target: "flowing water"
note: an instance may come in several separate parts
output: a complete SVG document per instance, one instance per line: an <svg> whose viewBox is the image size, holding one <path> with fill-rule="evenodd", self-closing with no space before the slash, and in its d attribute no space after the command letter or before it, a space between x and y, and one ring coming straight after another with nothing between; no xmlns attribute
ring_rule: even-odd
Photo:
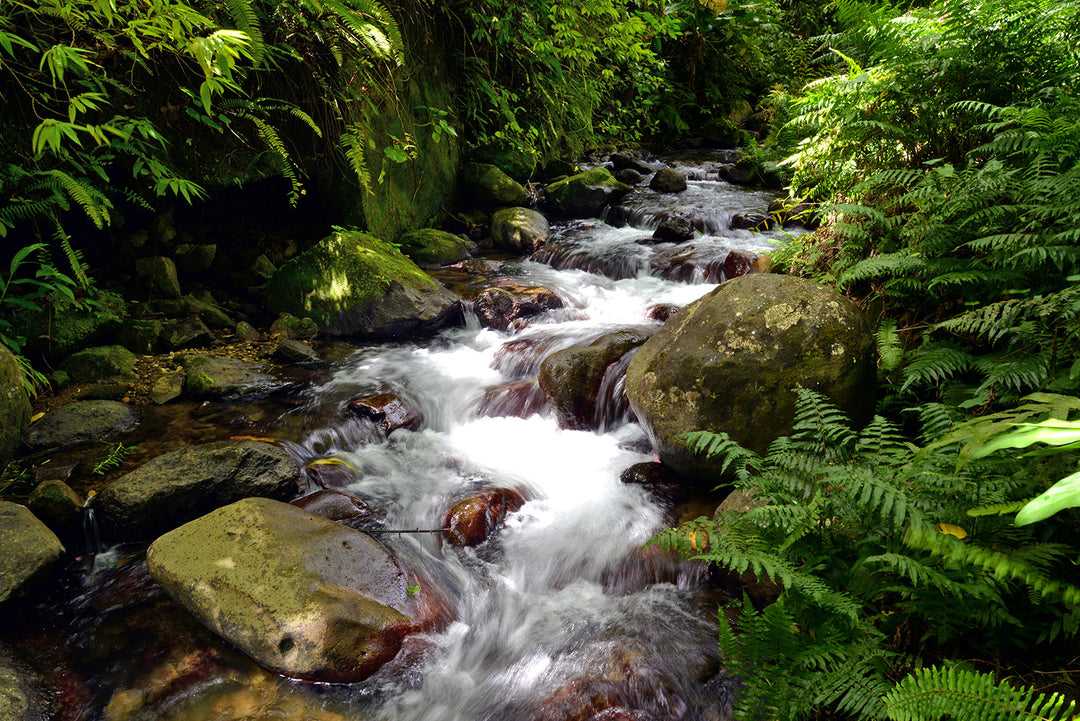
<svg viewBox="0 0 1080 721"><path fill-rule="evenodd" d="M631 352L609 368L593 431L561 430L530 383L543 357L562 348L584 344L619 328L660 326L648 317L649 308L663 304L683 305L710 291L729 249L766 250L780 235L726 230L733 212L764 212L773 194L740 190L708 176L699 163L686 193L669 197L638 189L625 201L631 225L617 229L598 220L556 223L550 247L534 260L511 261L499 271L523 285L542 285L559 293L566 307L536 318L517 332L486 329L470 314L465 325L422 343L365 345L347 355L277 421L293 430L288 447L305 462L329 457L355 469L345 489L381 509L388 529L437 529L451 503L473 490L494 487L519 489L528 500L488 542L476 547L452 548L436 534L386 534L384 540L429 582L424 591L440 595L452 621L413 643L409 654L364 683L332 688L271 679L274 701L252 700L253 676L222 674L200 682L157 708L151 702L132 719L318 718L399 721L462 721L590 718L607 707L624 709L596 719L727 719L735 682L722 673L716 651L717 594L700 566L678 562L642 545L673 520L668 506L639 486L621 482L620 475L630 465L653 460L650 444L622 399L622 377ZM339 418L350 398L393 391L422 410L425 419L420 431L396 430L388 438L357 422L315 423L314 419ZM692 217L703 234L682 245L640 243L664 216ZM493 402L490 389L521 382L528 399ZM248 706L265 710L240 716L236 692L246 685ZM94 681L103 689L123 674L113 670ZM677 274L662 261L680 251ZM303 698L302 710L291 710L294 699Z"/></svg>

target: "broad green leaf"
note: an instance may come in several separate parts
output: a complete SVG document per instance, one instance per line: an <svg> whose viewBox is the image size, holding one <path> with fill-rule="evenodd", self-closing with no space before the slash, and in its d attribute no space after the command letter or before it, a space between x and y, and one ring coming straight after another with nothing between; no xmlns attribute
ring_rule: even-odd
<svg viewBox="0 0 1080 721"><path fill-rule="evenodd" d="M1058 481L1043 493L1025 505L1017 514L1014 521L1015 525L1022 526L1043 520L1067 508L1080 506L1080 470Z"/></svg>
<svg viewBox="0 0 1080 721"><path fill-rule="evenodd" d="M1036 443L1045 443L1049 445L1062 446L1080 442L1080 421L1069 421L1051 419L1036 423L1020 423L1015 430L1005 433L987 442L971 453L971 458L981 458L1003 448L1025 448Z"/></svg>

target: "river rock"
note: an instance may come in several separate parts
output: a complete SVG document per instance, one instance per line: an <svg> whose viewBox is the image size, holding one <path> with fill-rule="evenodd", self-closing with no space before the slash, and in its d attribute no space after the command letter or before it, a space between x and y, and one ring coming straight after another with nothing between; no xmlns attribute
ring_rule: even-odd
<svg viewBox="0 0 1080 721"><path fill-rule="evenodd" d="M759 256L758 254L743 250L736 249L729 252L725 259L723 268L725 278L730 279L742 276L755 271L755 262Z"/></svg>
<svg viewBox="0 0 1080 721"><path fill-rule="evenodd" d="M464 190L472 199L480 203L489 205L516 206L524 205L528 200L528 194L523 186L493 164L472 162L465 165L461 172L461 179Z"/></svg>
<svg viewBox="0 0 1080 721"><path fill-rule="evenodd" d="M470 495L454 503L445 515L442 522L443 534L447 541L455 546L474 546L484 542L501 523L507 514L515 512L523 506L526 500L524 496L519 490L506 488L484 490Z"/></svg>
<svg viewBox="0 0 1080 721"><path fill-rule="evenodd" d="M761 232L769 230L772 224L771 216L759 213L744 212L734 214L731 219L730 224L730 229L748 229Z"/></svg>
<svg viewBox="0 0 1080 721"><path fill-rule="evenodd" d="M4 650L0 648L0 718L9 721L45 721L49 718L46 714L47 705L40 692L35 686L36 679L33 673L19 665Z"/></svg>
<svg viewBox="0 0 1080 721"><path fill-rule="evenodd" d="M135 275L150 291L158 293L165 298L179 298L182 294L175 263L171 258L162 256L138 258L135 262Z"/></svg>
<svg viewBox="0 0 1080 721"><path fill-rule="evenodd" d="M185 388L188 393L196 396L220 398L233 398L271 390L282 386L285 382L271 366L261 363L223 356L195 354L187 354L177 357L177 361L185 370Z"/></svg>
<svg viewBox="0 0 1080 721"><path fill-rule="evenodd" d="M13 456L28 427L32 412L32 408L23 381L23 374L14 355L4 345L0 343L0 468L4 468Z"/></svg>
<svg viewBox="0 0 1080 721"><path fill-rule="evenodd" d="M23 595L64 555L65 549L54 533L25 506L0 500L0 605L13 597Z"/></svg>
<svg viewBox="0 0 1080 721"><path fill-rule="evenodd" d="M613 175L616 180L631 186L636 185L644 181L645 176L638 171L631 168L626 168L621 170L617 170Z"/></svg>
<svg viewBox="0 0 1080 721"><path fill-rule="evenodd" d="M33 451L66 448L88 443L118 439L135 428L139 421L138 412L128 405L117 401L103 400L89 400L71 403L49 413L30 427L25 440L27 446Z"/></svg>
<svg viewBox="0 0 1080 721"><path fill-rule="evenodd" d="M680 217L673 217L662 220L653 234L652 239L657 241L679 243L694 238L697 234L692 222L689 219Z"/></svg>
<svg viewBox="0 0 1080 721"><path fill-rule="evenodd" d="M666 167L658 170L650 181L649 185L650 189L662 193L675 193L687 190L687 183L685 177L675 169Z"/></svg>
<svg viewBox="0 0 1080 721"><path fill-rule="evenodd" d="M423 413L392 392L352 399L348 404L348 408L353 414L370 420L386 434L398 429L403 428L414 431L419 429L424 419Z"/></svg>
<svg viewBox="0 0 1080 721"><path fill-rule="evenodd" d="M281 266L266 288L270 312L312 317L324 333L340 336L391 336L431 332L462 319L460 299L425 273L393 246L367 234L352 231L335 233Z"/></svg>
<svg viewBox="0 0 1080 721"><path fill-rule="evenodd" d="M661 303L650 306L645 310L644 315L647 319L656 320L661 322L665 322L682 307L672 303Z"/></svg>
<svg viewBox="0 0 1080 721"><path fill-rule="evenodd" d="M613 153L609 159L615 171L632 170L641 175L649 175L653 173L653 168L642 160L628 153Z"/></svg>
<svg viewBox="0 0 1080 721"><path fill-rule="evenodd" d="M291 504L308 512L335 522L347 522L346 525L364 524L381 520L381 515L364 500L345 492L323 488L300 498L293 500Z"/></svg>
<svg viewBox="0 0 1080 721"><path fill-rule="evenodd" d="M286 339L307 340L312 340L318 337L319 331L317 323L308 317L299 318L287 313L282 313L271 324L269 330L270 334L279 336Z"/></svg>
<svg viewBox="0 0 1080 721"><path fill-rule="evenodd" d="M273 359L290 364L300 364L304 363L315 364L322 364L322 359L316 351L308 344L298 340L289 339L279 342L272 354Z"/></svg>
<svg viewBox="0 0 1080 721"><path fill-rule="evenodd" d="M822 393L859 423L867 421L874 408L875 378L873 339L860 310L851 301L822 285L796 277L755 273L731 280L680 311L640 348L630 363L625 387L633 410L652 438L661 461L677 471L704 482L719 482L719 462L689 452L682 434L697 430L724 432L749 449L763 454L774 439L792 432L796 385Z"/></svg>
<svg viewBox="0 0 1080 721"><path fill-rule="evenodd" d="M173 259L178 270L188 274L199 275L207 272L213 267L217 249L217 244L205 244L183 243L176 246L173 253Z"/></svg>
<svg viewBox="0 0 1080 721"><path fill-rule="evenodd" d="M792 225L802 226L810 230L816 229L820 224L820 217L815 203L805 202L791 198L779 198L771 202L768 209L769 213L778 216L785 227Z"/></svg>
<svg viewBox="0 0 1080 721"><path fill-rule="evenodd" d="M474 310L484 326L499 330L504 330L517 321L529 318L545 312L563 307L563 300L553 291L544 287L533 287L512 285L489 288L481 292L474 301Z"/></svg>
<svg viewBox="0 0 1080 721"><path fill-rule="evenodd" d="M494 142L480 147L474 152L473 159L478 162L494 165L511 178L521 183L526 182L533 173L536 166L536 159L534 155L519 148L502 142Z"/></svg>
<svg viewBox="0 0 1080 721"><path fill-rule="evenodd" d="M151 400L157 405L162 405L181 396L183 392L186 378L186 372L180 369L166 371L153 380L149 392Z"/></svg>
<svg viewBox="0 0 1080 721"><path fill-rule="evenodd" d="M631 187L616 180L607 169L598 167L552 183L545 188L545 201L555 214L564 217L599 217L605 206L620 201L629 191Z"/></svg>
<svg viewBox="0 0 1080 721"><path fill-rule="evenodd" d="M542 412L546 404L544 395L535 379L526 379L506 383L487 389L478 407L477 415L485 417L512 417L527 418L532 415Z"/></svg>
<svg viewBox="0 0 1080 721"><path fill-rule="evenodd" d="M523 207L499 209L492 215L491 232L493 243L498 247L520 254L530 254L542 247L547 241L550 235L548 220L539 212Z"/></svg>
<svg viewBox="0 0 1080 721"><path fill-rule="evenodd" d="M258 441L220 441L206 444L186 447L160 455L105 486L95 497L92 503L104 538L111 540L143 540L153 538L168 530L222 506L252 495L289 500L302 489L302 470L299 462L278 446Z"/></svg>
<svg viewBox="0 0 1080 721"><path fill-rule="evenodd" d="M174 598L211 629L267 668L288 677L331 683L352 683L366 678L396 655L410 627L406 575L389 552L371 537L285 503L259 498L247 498L212 512L158 538L147 551L147 564L153 578Z"/></svg>
<svg viewBox="0 0 1080 721"><path fill-rule="evenodd" d="M104 381L127 382L136 380L135 357L132 352L120 345L112 345L84 349L71 355L61 363L61 369L68 373L73 383L88 383Z"/></svg>
<svg viewBox="0 0 1080 721"><path fill-rule="evenodd" d="M540 364L539 384L561 428L587 430L595 430L603 424L597 405L603 401L598 397L607 369L625 354L643 344L650 335L647 331L636 329L627 329L608 334L588 345L571 347L553 353Z"/></svg>
<svg viewBox="0 0 1080 721"><path fill-rule="evenodd" d="M401 250L422 269L434 269L462 261L470 256L475 246L472 242L448 232L431 228L425 228L406 233L399 242Z"/></svg>
<svg viewBox="0 0 1080 721"><path fill-rule="evenodd" d="M73 530L81 519L84 500L66 483L59 479L49 479L38 484L30 494L27 504L32 513L58 534L63 534Z"/></svg>

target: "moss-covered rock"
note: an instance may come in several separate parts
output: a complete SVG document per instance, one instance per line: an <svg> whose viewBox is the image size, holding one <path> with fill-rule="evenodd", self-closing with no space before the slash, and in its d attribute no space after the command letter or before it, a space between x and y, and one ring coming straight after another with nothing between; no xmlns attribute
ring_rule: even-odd
<svg viewBox="0 0 1080 721"><path fill-rule="evenodd" d="M515 253L531 254L542 247L550 238L550 229L547 219L539 212L524 207L512 207L498 210L492 215L491 226L492 241L497 246Z"/></svg>
<svg viewBox="0 0 1080 721"><path fill-rule="evenodd" d="M50 412L33 425L26 434L25 443L33 451L72 447L85 444L117 440L136 428L139 422L139 413L129 405L113 400L82 400L59 407Z"/></svg>
<svg viewBox="0 0 1080 721"><path fill-rule="evenodd" d="M523 186L494 165L476 162L467 164L462 168L461 179L465 191L474 201L484 204L518 206L524 205L528 199L528 194Z"/></svg>
<svg viewBox="0 0 1080 721"><path fill-rule="evenodd" d="M422 269L434 269L466 259L471 255L473 244L452 233L432 228L425 228L406 233L399 242L401 250Z"/></svg>
<svg viewBox="0 0 1080 721"><path fill-rule="evenodd" d="M319 333L319 328L317 323L308 317L299 318L287 313L282 313L274 320L269 329L270 335L277 335L287 339L310 340L317 338ZM239 325L237 331L239 335Z"/></svg>
<svg viewBox="0 0 1080 721"><path fill-rule="evenodd" d="M685 177L675 169L666 167L658 170L650 181L649 186L652 190L662 193L675 193L687 190L687 183Z"/></svg>
<svg viewBox="0 0 1080 721"><path fill-rule="evenodd" d="M545 188L546 203L555 214L565 217L598 217L606 204L617 202L630 191L630 186L616 180L608 169L598 167L552 183Z"/></svg>
<svg viewBox="0 0 1080 721"><path fill-rule="evenodd" d="M473 161L494 165L514 180L523 183L530 178L536 167L536 157L527 152L504 143L492 143L479 148L473 155Z"/></svg>
<svg viewBox="0 0 1080 721"><path fill-rule="evenodd" d="M413 627L405 573L391 553L371 537L286 503L250 497L201 517L157 539L147 551L147 567L157 583L205 624L267 668L287 676L325 682L352 682L364 679L397 654L403 638Z"/></svg>
<svg viewBox="0 0 1080 721"><path fill-rule="evenodd" d="M121 326L127 314L126 303L122 297L112 292L103 291L96 294L92 302L82 304L78 307L65 302L47 306L36 312L27 311L16 314L12 320L17 334L28 338L23 353L29 356L41 355L51 360L60 359L83 348L108 341Z"/></svg>
<svg viewBox="0 0 1080 721"><path fill-rule="evenodd" d="M73 354L62 362L61 369L67 372L74 383L85 383L103 381L113 381L117 382L132 381L136 380L135 357L131 351L119 345L88 348Z"/></svg>
<svg viewBox="0 0 1080 721"><path fill-rule="evenodd" d="M875 378L873 340L860 310L849 300L823 285L795 277L754 273L730 281L673 315L664 326L638 350L627 371L626 392L635 412L652 437L662 462L680 472L713 484L719 480L719 463L689 452L682 434L697 430L723 432L750 449L762 454L774 439L791 432L796 397L793 388L800 387L821 392L858 422L867 421L874 408Z"/></svg>
<svg viewBox="0 0 1080 721"><path fill-rule="evenodd" d="M201 397L232 398L266 392L282 387L287 382L272 366L262 363L222 356L202 354L179 355L178 361L185 371L184 388L188 394Z"/></svg>
<svg viewBox="0 0 1080 721"><path fill-rule="evenodd" d="M123 346L133 353L143 355L148 355L153 353L157 347L165 329L165 325L160 320L149 320L129 319L118 332L116 337L119 344Z"/></svg>
<svg viewBox="0 0 1080 721"><path fill-rule="evenodd" d="M0 344L0 470L11 459L29 424L32 410L23 382L22 372L14 356L4 345Z"/></svg>
<svg viewBox="0 0 1080 721"><path fill-rule="evenodd" d="M12 597L22 595L60 559L66 550L54 533L50 530L24 506L0 500L0 605Z"/></svg>
<svg viewBox="0 0 1080 721"><path fill-rule="evenodd" d="M393 246L373 236L358 232L336 232L279 268L267 286L269 311L311 317L324 333L341 336L356 335L387 336L432 331L460 317L460 299L425 273Z"/></svg>

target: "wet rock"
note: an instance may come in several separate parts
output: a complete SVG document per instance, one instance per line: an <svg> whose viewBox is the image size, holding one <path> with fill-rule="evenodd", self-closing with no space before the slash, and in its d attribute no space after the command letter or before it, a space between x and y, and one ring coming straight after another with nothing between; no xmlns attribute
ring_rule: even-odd
<svg viewBox="0 0 1080 721"><path fill-rule="evenodd" d="M491 232L493 243L498 247L520 254L530 254L542 247L549 240L550 230L547 219L537 211L522 207L502 208L492 215Z"/></svg>
<svg viewBox="0 0 1080 721"><path fill-rule="evenodd" d="M655 498L662 502L670 504L684 502L687 497L687 490L678 483L678 478L660 462L642 462L630 466L623 471L620 476L620 481L627 484L641 486Z"/></svg>
<svg viewBox="0 0 1080 721"><path fill-rule="evenodd" d="M563 301L555 292L547 288L509 285L485 289L474 299L474 310L484 326L499 330L504 330L517 321L535 316L545 312L563 307Z"/></svg>
<svg viewBox="0 0 1080 721"><path fill-rule="evenodd" d="M756 253L740 250L732 250L727 255L724 262L724 275L727 280L745 275L754 271L754 263L758 256Z"/></svg>
<svg viewBox="0 0 1080 721"><path fill-rule="evenodd" d="M175 351L209 346L214 340L213 334L204 322L197 315L176 321L167 323L162 338L163 343L168 350Z"/></svg>
<svg viewBox="0 0 1080 721"><path fill-rule="evenodd" d="M289 339L283 341L276 346L272 354L273 358L285 363L296 364L308 363L315 364L323 363L320 355L308 344L298 340Z"/></svg>
<svg viewBox="0 0 1080 721"><path fill-rule="evenodd" d="M485 542L501 523L507 514L517 512L527 501L520 490L505 488L484 490L468 496L454 503L445 515L442 522L443 535L449 543L455 546L474 546Z"/></svg>
<svg viewBox="0 0 1080 721"><path fill-rule="evenodd" d="M506 206L522 206L528 201L528 194L523 186L493 164L472 162L465 165L461 172L461 181L465 192L474 200L482 204Z"/></svg>
<svg viewBox="0 0 1080 721"><path fill-rule="evenodd" d="M166 298L179 298L182 294L174 261L170 258L162 256L152 256L154 257L138 258L135 262L135 275L151 292L155 292Z"/></svg>
<svg viewBox="0 0 1080 721"><path fill-rule="evenodd" d="M554 719L561 721L588 721L598 714L608 709L622 706L626 700L623 685L604 679L580 678L572 681L554 692L542 702L536 721Z"/></svg>
<svg viewBox="0 0 1080 721"><path fill-rule="evenodd" d="M652 239L663 242L670 242L679 243L694 238L697 234L696 230L689 219L680 217L669 217L661 222L653 234Z"/></svg>
<svg viewBox="0 0 1080 721"><path fill-rule="evenodd" d="M204 623L268 669L289 677L337 684L362 680L396 655L410 627L405 573L386 549L370 537L285 503L250 497L203 516L157 539L146 552L149 572L168 593Z"/></svg>
<svg viewBox="0 0 1080 721"><path fill-rule="evenodd" d="M0 468L4 467L13 456L29 425L32 412L32 408L24 386L22 372L14 356L4 345L0 343Z"/></svg>
<svg viewBox="0 0 1080 721"><path fill-rule="evenodd" d="M544 180L550 182L558 179L572 176L580 172L579 166L574 162L563 159L554 159L545 164L541 170L541 175Z"/></svg>
<svg viewBox="0 0 1080 721"><path fill-rule="evenodd" d="M477 258L475 259L469 259L449 266L450 269L456 270L470 275L485 276L493 275L505 269L506 263L502 261L497 261Z"/></svg>
<svg viewBox="0 0 1080 721"><path fill-rule="evenodd" d="M645 177L638 171L631 168L625 168L627 169L618 170L613 174L616 180L631 186L637 185L644 181Z"/></svg>
<svg viewBox="0 0 1080 721"><path fill-rule="evenodd" d="M626 391L635 412L653 440L661 461L683 474L713 485L718 481L719 463L690 452L681 434L695 430L726 432L736 441L761 454L775 438L791 433L796 386L819 391L860 423L868 419L873 410L875 385L872 337L860 310L850 300L819 284L791 276L751 274L726 282L679 313L679 324L666 323L635 355L627 372Z"/></svg>
<svg viewBox="0 0 1080 721"><path fill-rule="evenodd" d="M675 193L685 191L687 187L687 183L685 177L675 169L666 167L659 169L650 181L649 185L650 189L660 193Z"/></svg>
<svg viewBox="0 0 1080 721"><path fill-rule="evenodd" d="M116 401L102 400L88 400L69 404L49 413L30 427L25 440L27 446L33 451L73 447L83 444L118 439L138 426L139 418L137 411L128 405Z"/></svg>
<svg viewBox="0 0 1080 721"><path fill-rule="evenodd" d="M650 269L653 274L666 279L681 282L697 282L718 283L723 280L723 261L726 256L718 253L715 248L698 246L693 240L680 245L660 250L654 254L650 260Z"/></svg>
<svg viewBox="0 0 1080 721"><path fill-rule="evenodd" d="M246 395L269 391L284 385L284 381L271 366L261 363L222 356L194 354L177 356L177 361L185 370L185 386L187 393L197 396L221 398L235 398Z"/></svg>
<svg viewBox="0 0 1080 721"><path fill-rule="evenodd" d="M595 168L550 184L545 189L545 201L555 214L564 217L600 217L602 211L605 206L620 201L629 191L631 187L616 180L606 168Z"/></svg>
<svg viewBox="0 0 1080 721"><path fill-rule="evenodd" d="M269 329L270 335L278 335L286 339L307 340L312 340L318 337L319 331L317 323L309 317L299 318L287 313L282 313L274 320Z"/></svg>
<svg viewBox="0 0 1080 721"><path fill-rule="evenodd" d="M585 346L577 346L557 351L546 358L540 365L539 384L561 428L588 430L599 428L598 405L604 401L599 397L606 371L629 351L642 345L650 335L648 331L636 329L627 329L608 334Z"/></svg>
<svg viewBox="0 0 1080 721"><path fill-rule="evenodd" d="M284 450L271 444L257 441L220 441L187 447L155 457L135 470L110 483L95 496L93 503L103 537L112 540L146 540L222 506L252 495L288 500L302 489L301 465Z"/></svg>
<svg viewBox="0 0 1080 721"><path fill-rule="evenodd" d="M46 721L46 703L41 694L35 686L35 676L26 669L16 664L9 654L0 648L0 718L12 721Z"/></svg>
<svg viewBox="0 0 1080 721"><path fill-rule="evenodd" d="M608 208L607 213L603 219L606 224L616 228L622 228L631 224L631 210L627 207L623 205L613 205Z"/></svg>
<svg viewBox="0 0 1080 721"><path fill-rule="evenodd" d="M621 707L611 707L599 712L590 718L589 721L657 721L657 717L651 715L643 711L628 709Z"/></svg>
<svg viewBox="0 0 1080 721"><path fill-rule="evenodd" d="M495 142L483 146L474 151L473 160L478 162L494 165L504 172L509 177L521 183L527 181L534 171L536 166L536 160L533 155L518 148L502 142Z"/></svg>
<svg viewBox="0 0 1080 721"><path fill-rule="evenodd" d="M612 595L627 595L640 592L654 585L664 583L673 585L682 590L692 589L704 582L708 575L709 567L704 561L684 560L675 553L653 545L637 549L621 559L613 566L605 570L601 580L605 593Z"/></svg>
<svg viewBox="0 0 1080 721"><path fill-rule="evenodd" d="M155 378L151 385L149 393L151 400L157 405L162 405L180 396L184 389L186 374L184 370L178 369L166 372Z"/></svg>
<svg viewBox="0 0 1080 721"><path fill-rule="evenodd" d="M257 341L261 339L261 335L257 329L249 323L245 321L239 321L236 325L233 332L240 339L244 341ZM315 333L317 336L318 328L313 323Z"/></svg>
<svg viewBox="0 0 1080 721"><path fill-rule="evenodd" d="M650 306L646 309L644 314L646 318L656 320L661 322L665 322L676 312L682 307L678 305L670 303L663 303Z"/></svg>
<svg viewBox="0 0 1080 721"><path fill-rule="evenodd" d="M348 521L350 525L381 520L381 516L364 500L348 493L324 488L292 501L291 504L308 512L335 522Z"/></svg>
<svg viewBox="0 0 1080 721"><path fill-rule="evenodd" d="M770 229L772 225L772 220L770 216L759 213L746 212L733 214L730 225L731 229L748 229L762 232Z"/></svg>
<svg viewBox="0 0 1080 721"><path fill-rule="evenodd" d="M145 320L131 319L120 328L117 334L117 342L135 354L146 355L154 353L165 328L164 324L157 320Z"/></svg>
<svg viewBox="0 0 1080 721"><path fill-rule="evenodd" d="M419 429L424 419L423 413L392 392L353 399L348 404L348 410L355 415L370 420L386 434L398 429L403 428L414 431Z"/></svg>
<svg viewBox="0 0 1080 721"><path fill-rule="evenodd" d="M632 170L640 175L649 175L653 173L653 168L642 160L628 153L616 153L611 155L609 159L615 171Z"/></svg>
<svg viewBox="0 0 1080 721"><path fill-rule="evenodd" d="M409 232L402 237L399 243L402 251L422 269L435 269L461 261L469 257L475 247L473 243L449 232L431 228L426 228Z"/></svg>
<svg viewBox="0 0 1080 721"><path fill-rule="evenodd" d="M91 400L106 400L121 401L129 395L134 383L102 383L94 384L83 389L77 394L76 399L80 401Z"/></svg>
<svg viewBox="0 0 1080 721"><path fill-rule="evenodd" d="M68 373L74 383L87 383L103 381L121 381L128 382L136 379L135 364L135 357L132 352L120 345L89 348L73 354L63 361L60 368Z"/></svg>
<svg viewBox="0 0 1080 721"><path fill-rule="evenodd" d="M270 312L312 317L323 332L331 335L388 337L432 332L444 326L461 322L461 300L425 273L393 246L367 234L356 232L338 232L324 239L279 268L266 289Z"/></svg>
<svg viewBox="0 0 1080 721"><path fill-rule="evenodd" d="M203 244L185 243L176 245L172 256L178 270L186 274L199 275L206 273L213 267L217 249L217 244Z"/></svg>
<svg viewBox="0 0 1080 721"><path fill-rule="evenodd" d="M308 464L305 468L305 473L311 482L325 489L339 489L344 488L357 480L359 474L352 466L338 459L332 458L317 459Z"/></svg>
<svg viewBox="0 0 1080 721"><path fill-rule="evenodd" d="M81 520L84 501L67 483L58 479L50 479L38 484L31 493L27 501L28 508L52 530L59 534L64 534L76 527Z"/></svg>
<svg viewBox="0 0 1080 721"><path fill-rule="evenodd" d="M13 597L24 595L65 553L65 549L54 533L28 509L24 506L0 500L0 605Z"/></svg>
<svg viewBox="0 0 1080 721"><path fill-rule="evenodd" d="M820 224L820 217L817 211L817 204L805 202L790 198L779 198L770 203L768 210L771 215L778 216L785 227L792 225L801 226L811 230L816 229Z"/></svg>
<svg viewBox="0 0 1080 721"><path fill-rule="evenodd" d="M514 417L525 418L543 411L546 406L544 395L535 378L526 380L514 381L487 389L478 409L478 415L485 417Z"/></svg>

